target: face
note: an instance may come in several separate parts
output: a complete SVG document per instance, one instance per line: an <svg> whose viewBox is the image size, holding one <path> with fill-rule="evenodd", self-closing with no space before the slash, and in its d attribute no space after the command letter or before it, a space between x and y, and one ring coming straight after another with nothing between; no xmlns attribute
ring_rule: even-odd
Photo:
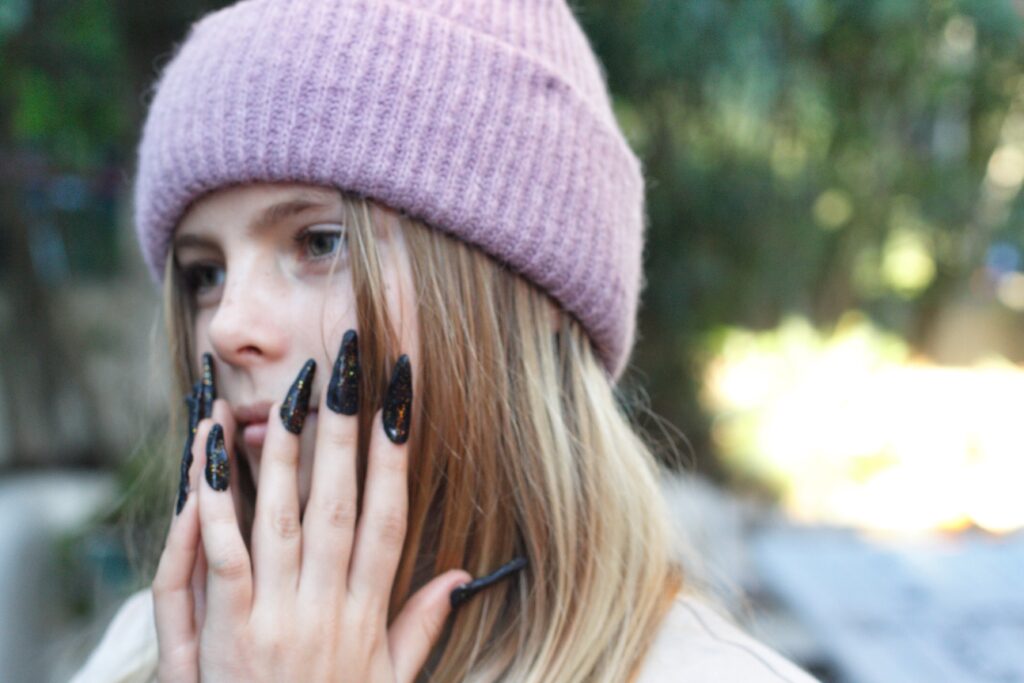
<svg viewBox="0 0 1024 683"><path fill-rule="evenodd" d="M264 435L271 403L282 400L307 358L318 362L312 393L317 398L325 388L343 334L357 324L340 194L328 188L297 184L252 184L221 189L196 200L178 225L173 240L174 254L195 305L195 359L210 351L214 359L218 396L230 402L238 425L235 452L246 459L257 481ZM376 226L388 307L400 339L401 352L409 355L414 372L418 366L415 308L408 257L399 228L383 229L396 215L381 206L372 207ZM315 398L302 433L299 475L300 502L303 510L309 495L317 422Z"/></svg>

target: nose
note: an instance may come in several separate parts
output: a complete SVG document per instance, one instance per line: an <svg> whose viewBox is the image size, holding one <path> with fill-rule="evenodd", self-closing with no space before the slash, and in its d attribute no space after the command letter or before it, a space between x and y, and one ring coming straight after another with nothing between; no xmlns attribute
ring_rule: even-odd
<svg viewBox="0 0 1024 683"><path fill-rule="evenodd" d="M271 285L257 273L242 273L236 272L228 275L225 280L223 293L208 327L209 340L216 354L227 363L238 366L252 365L279 358L286 352L287 338L280 314L282 306L277 302Z"/></svg>

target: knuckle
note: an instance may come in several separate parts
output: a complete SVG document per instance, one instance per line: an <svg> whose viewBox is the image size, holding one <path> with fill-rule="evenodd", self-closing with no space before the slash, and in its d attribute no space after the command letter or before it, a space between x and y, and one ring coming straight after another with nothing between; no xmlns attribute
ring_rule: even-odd
<svg viewBox="0 0 1024 683"><path fill-rule="evenodd" d="M382 631L386 632L386 627L382 629L379 615L386 612L386 605L372 595L366 595L357 600L359 608L346 615L344 630L347 638L352 638L352 644L357 646L363 651L375 651L382 642Z"/></svg>
<svg viewBox="0 0 1024 683"><path fill-rule="evenodd" d="M237 525L235 513L232 507L227 509L207 510L202 513L203 517L204 533L208 531L217 534L226 534L230 535Z"/></svg>
<svg viewBox="0 0 1024 683"><path fill-rule="evenodd" d="M174 589L161 574L159 570L154 576L150 589L154 600L159 600L166 597L172 593Z"/></svg>
<svg viewBox="0 0 1024 683"><path fill-rule="evenodd" d="M387 635L385 629L378 626L379 620L373 620L369 623L373 625L367 629L362 639L366 651L376 652L387 649Z"/></svg>
<svg viewBox="0 0 1024 683"><path fill-rule="evenodd" d="M151 585L151 589L154 599L158 599L171 594L181 587L172 583L164 565L163 559L155 574Z"/></svg>
<svg viewBox="0 0 1024 683"><path fill-rule="evenodd" d="M308 630L297 624L283 621L281 615L268 612L252 625L250 643L252 652L257 654L264 661L283 663L294 659L298 652L315 661L314 651L317 641L308 637Z"/></svg>
<svg viewBox="0 0 1024 683"><path fill-rule="evenodd" d="M328 442L330 446L335 449L342 450L354 449L356 445L357 437L355 430L349 429L334 429L328 435Z"/></svg>
<svg viewBox="0 0 1024 683"><path fill-rule="evenodd" d="M209 571L216 576L225 580L236 580L245 577L248 572L248 559L244 552L232 551L228 551L211 557L208 553L207 562Z"/></svg>
<svg viewBox="0 0 1024 683"><path fill-rule="evenodd" d="M353 525L357 517L356 501L333 499L322 502L319 508L319 512L330 528L341 529L346 530Z"/></svg>
<svg viewBox="0 0 1024 683"><path fill-rule="evenodd" d="M294 511L282 509L278 509L273 511L270 516L271 527L274 532L279 538L287 540L298 538L301 533L301 522L298 514Z"/></svg>
<svg viewBox="0 0 1024 683"><path fill-rule="evenodd" d="M379 513L374 517L372 526L379 537L384 543L393 546L400 546L403 544L406 531L406 518L405 514L398 510L387 510L389 511Z"/></svg>
<svg viewBox="0 0 1024 683"><path fill-rule="evenodd" d="M293 468L297 467L299 460L299 448L278 448L268 453L266 459L269 463L286 468Z"/></svg>
<svg viewBox="0 0 1024 683"><path fill-rule="evenodd" d="M176 558L169 548L165 548L161 556L151 584L151 589L155 598L169 595L182 588L180 582L175 579L176 570Z"/></svg>
<svg viewBox="0 0 1024 683"><path fill-rule="evenodd" d="M271 660L277 660L283 645L282 639L278 631L266 625L264 625L254 630L253 637L253 642L256 650L270 656Z"/></svg>

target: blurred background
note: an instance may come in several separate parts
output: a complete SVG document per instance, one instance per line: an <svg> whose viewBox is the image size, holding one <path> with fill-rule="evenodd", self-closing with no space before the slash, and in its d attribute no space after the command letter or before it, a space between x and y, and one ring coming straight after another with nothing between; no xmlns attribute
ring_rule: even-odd
<svg viewBox="0 0 1024 683"><path fill-rule="evenodd" d="M646 169L650 221L645 292L634 364L621 385L624 396L664 419L637 410L637 420L684 456L665 483L693 584L714 597L748 629L828 682L1024 681L1024 452L1020 416L1024 397L1024 203L1024 3L1017 0L577 0L571 3L606 68L618 119ZM0 584L0 681L63 681L95 643L118 602L149 579L133 569L124 505L166 422L167 389L158 298L137 254L129 213L134 150L153 79L195 17L228 3L179 0L169 3L90 0L0 0Z"/></svg>

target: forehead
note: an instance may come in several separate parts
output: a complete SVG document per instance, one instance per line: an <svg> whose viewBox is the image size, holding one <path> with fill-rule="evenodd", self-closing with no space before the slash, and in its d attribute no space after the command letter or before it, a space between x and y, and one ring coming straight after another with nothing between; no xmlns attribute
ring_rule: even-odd
<svg viewBox="0 0 1024 683"><path fill-rule="evenodd" d="M178 224L175 235L214 231L218 226L239 224L255 229L265 224L271 224L295 214L309 211L337 209L341 207L341 195L334 189L314 185L258 183L225 187L207 193L191 204Z"/></svg>

